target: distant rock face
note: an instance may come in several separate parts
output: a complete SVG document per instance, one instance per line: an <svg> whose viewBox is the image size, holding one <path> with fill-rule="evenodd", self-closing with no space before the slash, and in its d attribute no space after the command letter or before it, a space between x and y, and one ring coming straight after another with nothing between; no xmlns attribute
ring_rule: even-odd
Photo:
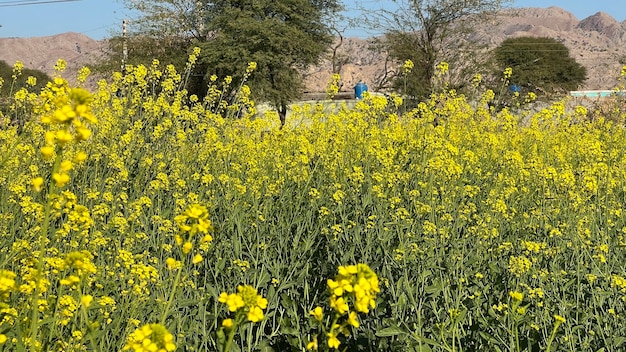
<svg viewBox="0 0 626 352"><path fill-rule="evenodd" d="M507 38L524 36L549 37L557 39L569 48L572 56L581 64L587 68L588 78L582 89L611 89L618 84L617 78L626 62L626 22L620 23L608 14L600 12L582 20L577 19L572 13L557 7L546 8L505 9L492 21L478 28L472 39L476 40L490 48L494 48ZM55 62L60 58L65 59L68 65L66 77L71 80L79 68L105 55L107 45L105 41L96 41L84 35L75 32L46 37L24 38L0 38L0 59L12 64L19 59L26 67L41 70L52 75ZM372 49L372 39L344 38L335 55L335 67L342 77L343 91L353 91L355 85L362 80L373 89L375 85L393 65L386 61L386 57ZM333 72L331 55L318 66L309 69L305 76L306 89L311 92L324 92Z"/></svg>

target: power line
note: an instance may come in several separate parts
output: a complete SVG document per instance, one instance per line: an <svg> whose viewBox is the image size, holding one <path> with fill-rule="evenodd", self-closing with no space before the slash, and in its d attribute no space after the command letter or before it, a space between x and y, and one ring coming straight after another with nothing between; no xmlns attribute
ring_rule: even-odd
<svg viewBox="0 0 626 352"><path fill-rule="evenodd" d="M82 1L80 0L44 0L40 1L34 0L15 0L11 1L0 1L0 7L12 7L19 6L34 5L43 4L62 3L67 2Z"/></svg>

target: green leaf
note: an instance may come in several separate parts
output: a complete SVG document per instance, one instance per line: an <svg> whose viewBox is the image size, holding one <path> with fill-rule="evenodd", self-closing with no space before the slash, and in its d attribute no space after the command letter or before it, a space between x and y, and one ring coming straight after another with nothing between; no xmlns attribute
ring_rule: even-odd
<svg viewBox="0 0 626 352"><path fill-rule="evenodd" d="M407 333L398 327L394 326L392 327L388 327L377 331L376 334L377 337L386 337L395 336Z"/></svg>
<svg viewBox="0 0 626 352"><path fill-rule="evenodd" d="M485 332L481 331L480 330L479 334L482 338L493 344L498 345L499 345L502 343L499 341L493 336Z"/></svg>

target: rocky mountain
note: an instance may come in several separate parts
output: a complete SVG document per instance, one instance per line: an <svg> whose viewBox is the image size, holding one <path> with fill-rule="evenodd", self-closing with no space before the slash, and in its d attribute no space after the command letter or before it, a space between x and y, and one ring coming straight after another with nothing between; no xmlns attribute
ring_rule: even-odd
<svg viewBox="0 0 626 352"><path fill-rule="evenodd" d="M80 68L94 62L105 54L106 46L106 42L95 40L83 34L75 33L66 33L56 35L43 37L21 38L0 38L0 60L12 65L17 61L21 61L27 68L39 70L45 72L51 76L54 74L54 66L59 59L65 60L67 64L67 74L62 75L72 82L75 79L76 73Z"/></svg>
<svg viewBox="0 0 626 352"><path fill-rule="evenodd" d="M626 65L626 21L621 23L606 13L600 12L581 20L566 10L556 7L540 8L508 9L503 11L489 23L485 23L472 38L481 42L490 48L494 48L507 38L523 36L545 36L558 39L566 45L575 59L587 68L588 78L582 89L610 89L616 85L622 66ZM12 64L17 60L22 61L26 67L41 70L52 75L55 62L60 58L67 60L68 66L66 77L70 79L75 76L74 72L84 65L91 63L106 54L106 42L94 40L84 35L76 33L66 33L47 37L23 38L0 38L0 59ZM360 79L367 83L379 81L390 66L383 55L371 49L372 39L344 38L342 42L337 41L334 61L329 58L307 72L306 79L307 91L324 91L331 76L333 63L340 68L343 84L343 90L350 91Z"/></svg>

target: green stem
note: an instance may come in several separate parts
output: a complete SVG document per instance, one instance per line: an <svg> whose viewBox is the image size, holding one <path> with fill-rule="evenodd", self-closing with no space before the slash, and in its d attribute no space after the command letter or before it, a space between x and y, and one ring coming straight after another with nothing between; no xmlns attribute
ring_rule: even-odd
<svg viewBox="0 0 626 352"><path fill-rule="evenodd" d="M179 268L173 285L170 294L167 304L163 312L163 314L161 318L161 324L165 326L165 321L168 315L170 309L173 303L174 297L176 293L180 279L182 275L182 270L184 266L184 259L183 261L183 265Z"/></svg>
<svg viewBox="0 0 626 352"><path fill-rule="evenodd" d="M56 187L53 180L51 179L49 184L48 193L45 195L46 199L40 239L39 237L37 252L38 254L37 270L35 274L35 287L31 296L31 303L32 307L31 312L30 339L30 349L35 352L38 339L39 315L37 300L40 294L40 279L43 274L44 260L44 253L42 253L44 247L43 243L48 237L48 233L50 225L50 217L52 205L52 197L55 193ZM58 150L50 176L56 173L60 165L62 150Z"/></svg>
<svg viewBox="0 0 626 352"><path fill-rule="evenodd" d="M557 321L555 324L554 328L548 341L547 346L545 351L548 352L550 352L551 348L551 345L556 335L556 333L560 324L561 323Z"/></svg>

